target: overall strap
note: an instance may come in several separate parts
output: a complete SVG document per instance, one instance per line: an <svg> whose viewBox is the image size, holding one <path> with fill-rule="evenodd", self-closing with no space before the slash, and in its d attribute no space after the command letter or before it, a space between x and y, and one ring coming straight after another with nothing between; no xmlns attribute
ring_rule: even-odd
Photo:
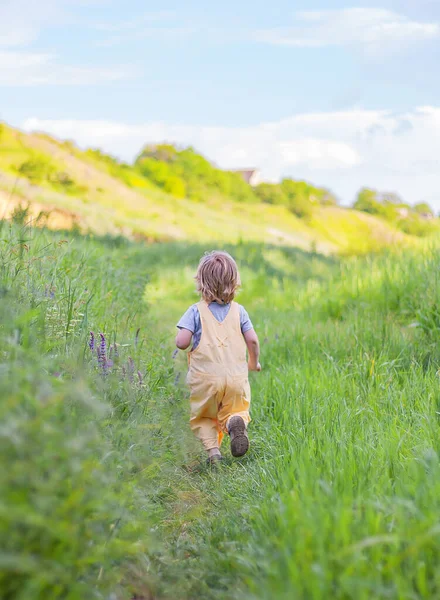
<svg viewBox="0 0 440 600"><path fill-rule="evenodd" d="M209 330L214 332L220 329L228 329L232 328L241 331L240 322L240 313L239 306L236 302L232 301L228 312L223 321L218 321L210 309L208 303L202 300L197 305L202 322L202 331L205 324L205 331Z"/></svg>

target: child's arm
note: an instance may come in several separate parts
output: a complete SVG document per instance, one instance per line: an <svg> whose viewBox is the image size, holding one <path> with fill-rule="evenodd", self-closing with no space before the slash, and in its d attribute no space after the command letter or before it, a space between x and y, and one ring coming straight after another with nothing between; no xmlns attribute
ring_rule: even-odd
<svg viewBox="0 0 440 600"><path fill-rule="evenodd" d="M259 362L259 356L260 352L259 343L258 337L254 329L250 329L243 334L247 347L249 355L248 365L249 371L261 371L261 366Z"/></svg>
<svg viewBox="0 0 440 600"><path fill-rule="evenodd" d="M180 328L178 333L176 337L176 347L182 350L185 350L190 346L193 334L190 330L182 328Z"/></svg>

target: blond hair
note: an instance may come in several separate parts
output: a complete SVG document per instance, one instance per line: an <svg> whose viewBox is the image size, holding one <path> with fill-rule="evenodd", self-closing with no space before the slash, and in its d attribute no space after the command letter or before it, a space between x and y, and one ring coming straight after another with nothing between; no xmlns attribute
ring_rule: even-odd
<svg viewBox="0 0 440 600"><path fill-rule="evenodd" d="M241 283L237 266L235 260L227 252L221 251L212 251L204 255L200 261L195 278L197 283L197 290L205 301L209 303L215 301L222 303L230 303L234 298L237 290Z"/></svg>

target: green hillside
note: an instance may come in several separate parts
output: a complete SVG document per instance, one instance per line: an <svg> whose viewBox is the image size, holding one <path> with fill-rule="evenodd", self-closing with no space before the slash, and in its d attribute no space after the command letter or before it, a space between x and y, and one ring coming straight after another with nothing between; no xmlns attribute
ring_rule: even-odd
<svg viewBox="0 0 440 600"><path fill-rule="evenodd" d="M425 224L421 215L411 215L422 227L405 229L401 222L381 214L338 207L334 197L328 190L285 178L280 184L262 184L252 189L237 173L225 172L215 167L191 148L179 150L171 146L146 146L133 165L124 164L96 150L81 151L71 142L58 141L45 134L26 134L4 124L0 126L0 212L7 217L20 208L29 205L30 214L53 229L69 229L74 227L84 232L90 231L102 235L122 235L132 239L155 241L187 240L205 242L213 239L231 243L246 241L288 245L328 253L337 252L360 253L399 243L413 243L419 236L438 231L438 219Z"/></svg>

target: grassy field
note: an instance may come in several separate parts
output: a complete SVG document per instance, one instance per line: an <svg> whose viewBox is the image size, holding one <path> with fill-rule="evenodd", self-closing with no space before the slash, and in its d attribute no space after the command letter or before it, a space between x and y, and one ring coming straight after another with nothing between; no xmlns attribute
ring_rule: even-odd
<svg viewBox="0 0 440 600"><path fill-rule="evenodd" d="M433 248L340 259L286 246L244 242L225 247L237 257L244 285L238 300L246 306L261 338L263 372L252 375L253 396L250 453L240 461L227 458L220 471L210 472L189 430L187 393L181 383L185 367L185 354L172 358L175 321L195 298L192 278L199 256L214 244L179 242L146 246L111 237L89 238L27 227L17 216L16 223L2 222L0 237L0 367L2 394L0 426L0 596L8 600L159 599L305 599L436 598L440 596L439 357L440 314L439 253ZM94 349L90 350L90 331L94 332Z"/></svg>

